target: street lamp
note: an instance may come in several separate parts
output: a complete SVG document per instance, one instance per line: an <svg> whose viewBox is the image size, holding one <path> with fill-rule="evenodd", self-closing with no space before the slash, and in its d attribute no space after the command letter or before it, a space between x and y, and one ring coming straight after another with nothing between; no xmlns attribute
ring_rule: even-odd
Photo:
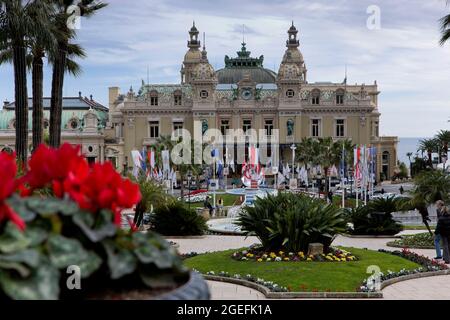
<svg viewBox="0 0 450 320"><path fill-rule="evenodd" d="M317 185L319 200L320 198L320 191L322 184L322 175L320 171L319 171L316 176L317 180Z"/></svg>
<svg viewBox="0 0 450 320"><path fill-rule="evenodd" d="M189 212L191 207L190 208L191 203L190 198L190 190L191 192L190 185L192 177L192 173L190 169L187 174L188 182L188 193L189 191L188 196L189 208Z"/></svg>
<svg viewBox="0 0 450 320"><path fill-rule="evenodd" d="M292 144L290 148L292 151L292 177L294 180L295 176L295 167L294 169L295 163L295 150L298 148L294 145L296 144Z"/></svg>

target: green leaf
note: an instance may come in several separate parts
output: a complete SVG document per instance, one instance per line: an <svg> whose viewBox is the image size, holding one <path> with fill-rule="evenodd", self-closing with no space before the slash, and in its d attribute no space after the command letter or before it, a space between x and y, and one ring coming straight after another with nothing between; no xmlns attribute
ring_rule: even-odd
<svg viewBox="0 0 450 320"><path fill-rule="evenodd" d="M0 263L3 262L7 262L24 263L29 266L35 268L39 265L40 259L40 254L37 250L33 249L28 249L16 253L4 255L0 255Z"/></svg>
<svg viewBox="0 0 450 320"><path fill-rule="evenodd" d="M133 237L133 243L135 246L134 252L138 258L141 263L146 264L152 263L156 265L159 269L165 269L172 268L178 258L174 249L162 238L151 232L145 234L141 233L134 233L132 237Z"/></svg>
<svg viewBox="0 0 450 320"><path fill-rule="evenodd" d="M1 261L0 259L0 274L2 269L7 269L14 270L19 273L20 276L24 278L29 276L31 272L30 269L19 263L15 262Z"/></svg>
<svg viewBox="0 0 450 320"><path fill-rule="evenodd" d="M52 265L47 261L40 264L38 268L34 270L31 275L25 278L20 278L6 271L0 271L0 285L6 295L15 300L54 300L58 299L59 293L59 286L60 272Z"/></svg>
<svg viewBox="0 0 450 320"><path fill-rule="evenodd" d="M98 242L108 237L114 236L117 232L117 228L112 222L112 217L110 213L102 209L96 223L94 214L87 212L79 212L73 216L73 221L84 233L92 242Z"/></svg>
<svg viewBox="0 0 450 320"><path fill-rule="evenodd" d="M36 213L28 208L25 201L17 195L13 195L12 197L7 200L7 204L26 222L29 222L35 219L36 215Z"/></svg>
<svg viewBox="0 0 450 320"><path fill-rule="evenodd" d="M101 264L101 260L95 253L87 251L77 239L72 239L64 237L60 235L51 235L49 238L47 243L50 261L59 269L66 268L71 265L76 265L80 267L82 278L86 278L99 268Z"/></svg>
<svg viewBox="0 0 450 320"><path fill-rule="evenodd" d="M30 242L29 246L32 247L37 246L41 244L47 239L48 235L48 231L43 227L35 225L27 225L26 229L25 230L25 236Z"/></svg>
<svg viewBox="0 0 450 320"><path fill-rule="evenodd" d="M128 274L132 273L136 270L137 264L137 260L132 251L118 247L113 241L109 240L102 241L102 244L106 251L108 259L108 266L110 270L112 279L118 279Z"/></svg>
<svg viewBox="0 0 450 320"><path fill-rule="evenodd" d="M18 229L12 222L8 222L4 229L4 233L0 235L0 252L10 253L22 250L28 247L31 241L25 237L25 234Z"/></svg>
<svg viewBox="0 0 450 320"><path fill-rule="evenodd" d="M52 215L57 213L61 213L65 215L72 215L80 211L80 210L77 204L71 200L54 198L50 197L43 199L39 197L31 197L26 199L26 204L28 208L37 213L43 216L47 216Z"/></svg>
<svg viewBox="0 0 450 320"><path fill-rule="evenodd" d="M88 251L87 253L87 257L81 261L77 264L80 268L81 272L81 278L88 278L93 273L98 270L102 263L102 259L95 253L92 251Z"/></svg>

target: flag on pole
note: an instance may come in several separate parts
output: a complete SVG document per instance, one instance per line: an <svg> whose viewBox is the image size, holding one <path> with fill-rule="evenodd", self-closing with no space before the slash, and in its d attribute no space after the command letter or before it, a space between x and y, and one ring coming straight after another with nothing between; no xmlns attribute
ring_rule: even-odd
<svg viewBox="0 0 450 320"><path fill-rule="evenodd" d="M231 159L231 161L229 163L229 167L233 172L234 174L235 170L235 164L233 159Z"/></svg>
<svg viewBox="0 0 450 320"><path fill-rule="evenodd" d="M153 169L155 168L155 152L152 148L149 152L148 150L148 158L150 167Z"/></svg>
<svg viewBox="0 0 450 320"><path fill-rule="evenodd" d="M172 176L172 182L175 187L177 187L177 178L176 171L173 171Z"/></svg>
<svg viewBox="0 0 450 320"><path fill-rule="evenodd" d="M142 159L141 164L141 168L145 174L146 170L147 171L146 155L145 146L142 150L141 155L141 159Z"/></svg>
<svg viewBox="0 0 450 320"><path fill-rule="evenodd" d="M259 162L259 150L255 146L251 146L250 148L249 146L249 162L250 166L256 168Z"/></svg>
<svg viewBox="0 0 450 320"><path fill-rule="evenodd" d="M285 182L286 180L284 174L283 175L280 171L278 174L278 178L277 180L278 186L279 186Z"/></svg>
<svg viewBox="0 0 450 320"><path fill-rule="evenodd" d="M161 153L162 160L163 164L163 171L165 172L169 172L170 168L170 159L169 150L163 150Z"/></svg>
<svg viewBox="0 0 450 320"><path fill-rule="evenodd" d="M137 150L132 150L131 153L131 155L133 163L133 170L132 172L133 176L137 178L139 172L139 168L141 168L142 157L141 153Z"/></svg>

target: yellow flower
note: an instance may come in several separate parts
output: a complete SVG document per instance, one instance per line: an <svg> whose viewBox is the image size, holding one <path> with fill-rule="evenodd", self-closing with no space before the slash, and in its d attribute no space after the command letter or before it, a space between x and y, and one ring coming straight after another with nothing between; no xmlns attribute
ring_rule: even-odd
<svg viewBox="0 0 450 320"><path fill-rule="evenodd" d="M304 256L304 254L301 250L300 252L298 252L299 257L300 256Z"/></svg>
<svg viewBox="0 0 450 320"><path fill-rule="evenodd" d="M279 255L283 255L285 253L283 251L279 251Z"/></svg>
<svg viewBox="0 0 450 320"><path fill-rule="evenodd" d="M285 259L284 257L284 261L289 261L289 258L286 257Z"/></svg>
<svg viewBox="0 0 450 320"><path fill-rule="evenodd" d="M312 259L308 257L306 260L308 261L312 261Z"/></svg>
<svg viewBox="0 0 450 320"><path fill-rule="evenodd" d="M260 262L264 261L260 258L256 261Z"/></svg>

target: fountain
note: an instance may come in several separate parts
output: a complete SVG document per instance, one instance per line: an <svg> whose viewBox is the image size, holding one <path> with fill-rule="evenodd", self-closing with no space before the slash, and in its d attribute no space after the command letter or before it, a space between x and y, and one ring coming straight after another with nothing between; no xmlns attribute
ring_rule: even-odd
<svg viewBox="0 0 450 320"><path fill-rule="evenodd" d="M235 221L244 206L252 206L254 201L258 198L265 198L268 194L277 195L277 189L261 188L241 188L239 189L235 189L227 190L226 193L229 194L243 196L245 197L242 204L239 206L234 206L229 209L226 218L220 219L213 219L208 222L208 226L210 231L226 234L240 235L244 233L240 229L240 227L235 224Z"/></svg>

